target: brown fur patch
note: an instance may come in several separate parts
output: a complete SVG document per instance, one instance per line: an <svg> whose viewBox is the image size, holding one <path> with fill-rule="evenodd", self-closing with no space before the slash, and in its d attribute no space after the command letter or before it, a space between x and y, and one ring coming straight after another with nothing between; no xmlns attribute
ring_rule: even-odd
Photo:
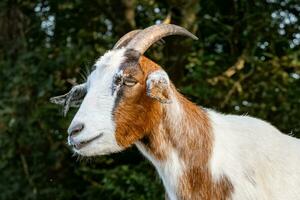
<svg viewBox="0 0 300 200"><path fill-rule="evenodd" d="M114 119L116 123L116 139L119 145L124 147L128 147L138 140L145 136L153 127L157 125L161 115L161 111L160 107L159 102L154 101L146 95L146 82L147 74L159 68L159 66L150 60L142 56L139 61L139 64L136 66L128 67L124 66L123 73L125 74L129 74L135 78L138 82L135 86L131 87L124 87L123 92L122 98L116 108L114 112Z"/></svg>
<svg viewBox="0 0 300 200"><path fill-rule="evenodd" d="M212 154L213 142L213 135L211 131L211 125L208 116L204 110L188 100L176 91L175 87L171 87L176 95L182 109L182 121L176 121L176 124L175 124L166 120L164 122L166 129L170 132L168 135L173 147L177 150L181 159L182 159L186 166L180 179L177 191L178 193L179 199L212 200L224 200L229 198L234 188L226 176L222 177L218 182L214 182L210 171L208 167L210 158ZM164 112L172 112L172 110L167 110ZM168 119L168 117L164 117L163 119Z"/></svg>
<svg viewBox="0 0 300 200"><path fill-rule="evenodd" d="M225 200L229 198L233 190L233 187L227 177L222 177L217 182L213 182L211 174L208 168L206 167L193 166L188 168L184 173L180 180L180 186L179 193L180 199L185 200L191 199L196 200Z"/></svg>

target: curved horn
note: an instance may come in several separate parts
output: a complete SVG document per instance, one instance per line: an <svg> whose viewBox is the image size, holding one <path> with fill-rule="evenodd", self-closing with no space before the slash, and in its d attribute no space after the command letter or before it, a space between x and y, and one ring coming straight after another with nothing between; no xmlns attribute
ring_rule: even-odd
<svg viewBox="0 0 300 200"><path fill-rule="evenodd" d="M143 54L152 44L161 39L164 37L172 35L181 35L190 37L193 39L197 40L198 38L184 28L176 25L170 24L160 24L158 25L154 25L149 27L145 29L139 33L128 43L127 48L133 49Z"/></svg>
<svg viewBox="0 0 300 200"><path fill-rule="evenodd" d="M138 30L134 30L129 32L120 38L116 43L113 48L114 49L116 49L126 46L134 36L135 36L141 31L143 30L140 29L136 29Z"/></svg>

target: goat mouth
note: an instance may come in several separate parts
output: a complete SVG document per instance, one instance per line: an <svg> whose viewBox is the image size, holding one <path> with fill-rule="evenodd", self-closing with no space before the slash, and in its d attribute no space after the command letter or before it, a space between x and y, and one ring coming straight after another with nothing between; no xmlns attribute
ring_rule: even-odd
<svg viewBox="0 0 300 200"><path fill-rule="evenodd" d="M74 143L72 146L77 150L83 149L82 148L87 146L88 145L92 142L98 139L103 136L103 133L98 134L100 135L95 136L95 137L85 141L77 142L79 143Z"/></svg>

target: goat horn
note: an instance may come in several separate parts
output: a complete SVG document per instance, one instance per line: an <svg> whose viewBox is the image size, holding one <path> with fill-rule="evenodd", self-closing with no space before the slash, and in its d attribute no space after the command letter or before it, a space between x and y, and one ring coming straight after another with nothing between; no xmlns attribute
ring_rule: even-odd
<svg viewBox="0 0 300 200"><path fill-rule="evenodd" d="M126 46L134 36L135 36L141 31L143 30L140 29L136 29L138 30L134 30L129 32L120 38L116 43L113 48L114 49L116 49Z"/></svg>
<svg viewBox="0 0 300 200"><path fill-rule="evenodd" d="M129 49L133 49L143 54L152 44L161 39L164 37L172 35L181 35L190 37L193 39L197 40L198 38L184 28L176 25L170 24L160 24L158 25L154 25L147 28L138 33L128 44L127 47Z"/></svg>

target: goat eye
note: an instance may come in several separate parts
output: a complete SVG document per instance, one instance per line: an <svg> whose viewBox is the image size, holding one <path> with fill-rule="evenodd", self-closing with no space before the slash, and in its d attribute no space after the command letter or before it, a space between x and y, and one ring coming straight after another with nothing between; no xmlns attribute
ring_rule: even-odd
<svg viewBox="0 0 300 200"><path fill-rule="evenodd" d="M122 81L122 77L120 76L116 76L114 81L115 83L115 84L119 85Z"/></svg>
<svg viewBox="0 0 300 200"><path fill-rule="evenodd" d="M137 82L135 79L131 78L128 78L124 79L124 80L123 84L130 87L134 86Z"/></svg>

